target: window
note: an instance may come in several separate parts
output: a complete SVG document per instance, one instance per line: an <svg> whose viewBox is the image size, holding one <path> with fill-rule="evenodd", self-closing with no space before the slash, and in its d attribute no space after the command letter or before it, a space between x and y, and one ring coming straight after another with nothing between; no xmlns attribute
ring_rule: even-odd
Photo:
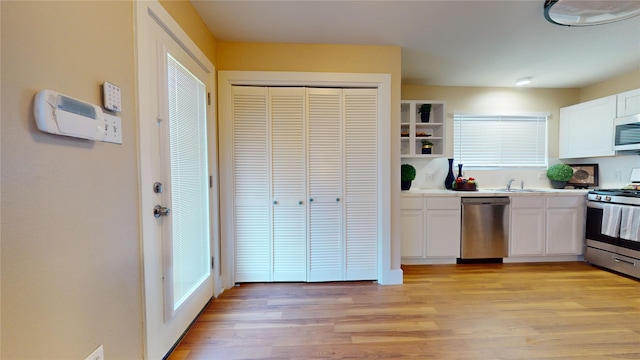
<svg viewBox="0 0 640 360"><path fill-rule="evenodd" d="M454 132L453 136L454 152L454 158L466 167L501 168L526 167L547 167L547 122L548 114L504 115L494 115L454 114Z"/></svg>

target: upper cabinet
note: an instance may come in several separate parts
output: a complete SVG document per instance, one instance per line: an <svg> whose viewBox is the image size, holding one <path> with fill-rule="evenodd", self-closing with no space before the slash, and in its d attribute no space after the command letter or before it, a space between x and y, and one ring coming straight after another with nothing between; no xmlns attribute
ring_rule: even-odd
<svg viewBox="0 0 640 360"><path fill-rule="evenodd" d="M412 157L440 157L444 156L445 146L445 102L441 101L421 100L410 101L406 100L401 100L401 157L405 158ZM429 115L423 115L424 112Z"/></svg>
<svg viewBox="0 0 640 360"><path fill-rule="evenodd" d="M617 117L621 117L640 113L640 89L636 89L634 90L628 91L617 95Z"/></svg>
<svg viewBox="0 0 640 360"><path fill-rule="evenodd" d="M559 144L559 156L561 159L568 158L576 158L610 156L616 155L613 149L613 121L616 116L617 104L617 95L610 96L574 105L566 107L560 109Z"/></svg>

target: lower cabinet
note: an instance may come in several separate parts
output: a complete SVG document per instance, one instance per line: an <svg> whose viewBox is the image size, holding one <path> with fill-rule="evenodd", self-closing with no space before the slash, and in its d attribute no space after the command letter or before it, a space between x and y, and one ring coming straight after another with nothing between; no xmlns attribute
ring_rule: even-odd
<svg viewBox="0 0 640 360"><path fill-rule="evenodd" d="M584 194L564 195L511 195L509 255L505 262L566 261L578 259L583 253L585 218L585 198ZM461 220L461 205L459 196L403 196L401 200L401 255L403 264L419 264L456 263L456 259L460 257Z"/></svg>
<svg viewBox="0 0 640 360"><path fill-rule="evenodd" d="M511 210L510 241L509 252L510 256L529 256L544 255L546 223L545 210L545 198L540 196L530 197L511 197Z"/></svg>
<svg viewBox="0 0 640 360"><path fill-rule="evenodd" d="M582 255L584 247L585 211L585 196L573 197L561 196L563 197L547 197L546 222L547 222L546 239L546 255Z"/></svg>
<svg viewBox="0 0 640 360"><path fill-rule="evenodd" d="M458 258L460 255L460 250L461 228L460 224L461 214L461 203L459 197L426 197L426 257L447 258Z"/></svg>
<svg viewBox="0 0 640 360"><path fill-rule="evenodd" d="M430 197L403 197L401 205L401 222L402 226L401 235L401 250L402 262L407 264L454 263L460 254L460 197Z"/></svg>
<svg viewBox="0 0 640 360"><path fill-rule="evenodd" d="M584 195L577 196L533 196L511 197L510 247L509 252L511 261L518 261L518 258L531 257L571 256L582 255L584 239Z"/></svg>

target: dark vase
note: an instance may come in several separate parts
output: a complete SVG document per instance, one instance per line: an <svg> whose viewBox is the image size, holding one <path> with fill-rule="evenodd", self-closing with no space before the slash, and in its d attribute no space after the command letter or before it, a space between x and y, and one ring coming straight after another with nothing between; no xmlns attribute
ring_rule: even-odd
<svg viewBox="0 0 640 360"><path fill-rule="evenodd" d="M409 190L411 186L412 182L412 181L408 180L410 181L401 181L401 190Z"/></svg>
<svg viewBox="0 0 640 360"><path fill-rule="evenodd" d="M552 188L557 189L562 189L566 186L567 182L567 181L550 180L552 187Z"/></svg>
<svg viewBox="0 0 640 360"><path fill-rule="evenodd" d="M432 148L430 147L422 147L422 154L432 154Z"/></svg>
<svg viewBox="0 0 640 360"><path fill-rule="evenodd" d="M452 188L452 184L455 179L453 171L453 160L455 160L451 158L449 159L448 160L448 165L449 167L447 176L444 182L445 188L451 190Z"/></svg>
<svg viewBox="0 0 640 360"><path fill-rule="evenodd" d="M430 116L430 112L425 112L420 114L421 120L421 122L429 122Z"/></svg>
<svg viewBox="0 0 640 360"><path fill-rule="evenodd" d="M457 177L459 178L463 177L462 170L463 164L458 164L458 172Z"/></svg>

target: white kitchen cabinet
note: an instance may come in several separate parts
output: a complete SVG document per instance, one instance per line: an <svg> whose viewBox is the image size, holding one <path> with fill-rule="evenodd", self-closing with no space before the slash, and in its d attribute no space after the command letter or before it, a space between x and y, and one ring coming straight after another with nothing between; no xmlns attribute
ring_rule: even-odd
<svg viewBox="0 0 640 360"><path fill-rule="evenodd" d="M377 91L373 89L345 89L279 88L234 86L230 133L233 156L232 165L233 217L232 232L235 244L235 282L365 280L377 278L377 251L378 236Z"/></svg>
<svg viewBox="0 0 640 360"><path fill-rule="evenodd" d="M640 89L636 89L630 91L624 92L617 95L617 117L621 117L640 113Z"/></svg>
<svg viewBox="0 0 640 360"><path fill-rule="evenodd" d="M460 225L461 211L460 198L456 196L438 196L428 197L403 197L401 203L401 222L402 226L401 235L401 241L402 247L401 252L403 263L418 264L443 263L455 263L460 254Z"/></svg>
<svg viewBox="0 0 640 360"><path fill-rule="evenodd" d="M404 158L428 157L426 158L443 157L446 149L445 143L446 137L445 133L446 129L445 120L445 104L443 101L421 100L413 101L401 100L401 157ZM422 122L419 111L420 107L425 104L431 105L430 117L428 122ZM433 143L430 154L423 154L422 149L422 142L424 139Z"/></svg>
<svg viewBox="0 0 640 360"><path fill-rule="evenodd" d="M413 197L407 198L403 197L401 200L401 258L420 258L424 257L425 240L424 229L425 219L423 207L424 201L422 197Z"/></svg>
<svg viewBox="0 0 640 360"><path fill-rule="evenodd" d="M438 257L455 258L460 258L461 225L460 223L461 215L461 206L460 197L426 197L426 252L425 257L430 258Z"/></svg>
<svg viewBox="0 0 640 360"><path fill-rule="evenodd" d="M546 219L545 210L545 198L540 196L511 196L511 212L509 256L537 256L544 255Z"/></svg>
<svg viewBox="0 0 640 360"><path fill-rule="evenodd" d="M557 197L547 197L546 224L547 222L546 239L546 255L579 255L583 254L584 235L585 223L585 200L584 196L559 196Z"/></svg>
<svg viewBox="0 0 640 360"><path fill-rule="evenodd" d="M613 121L616 116L617 99L616 95L610 96L566 107L560 109L559 144L559 155L560 159L571 158L597 157L604 156L614 156L615 152L613 149Z"/></svg>

